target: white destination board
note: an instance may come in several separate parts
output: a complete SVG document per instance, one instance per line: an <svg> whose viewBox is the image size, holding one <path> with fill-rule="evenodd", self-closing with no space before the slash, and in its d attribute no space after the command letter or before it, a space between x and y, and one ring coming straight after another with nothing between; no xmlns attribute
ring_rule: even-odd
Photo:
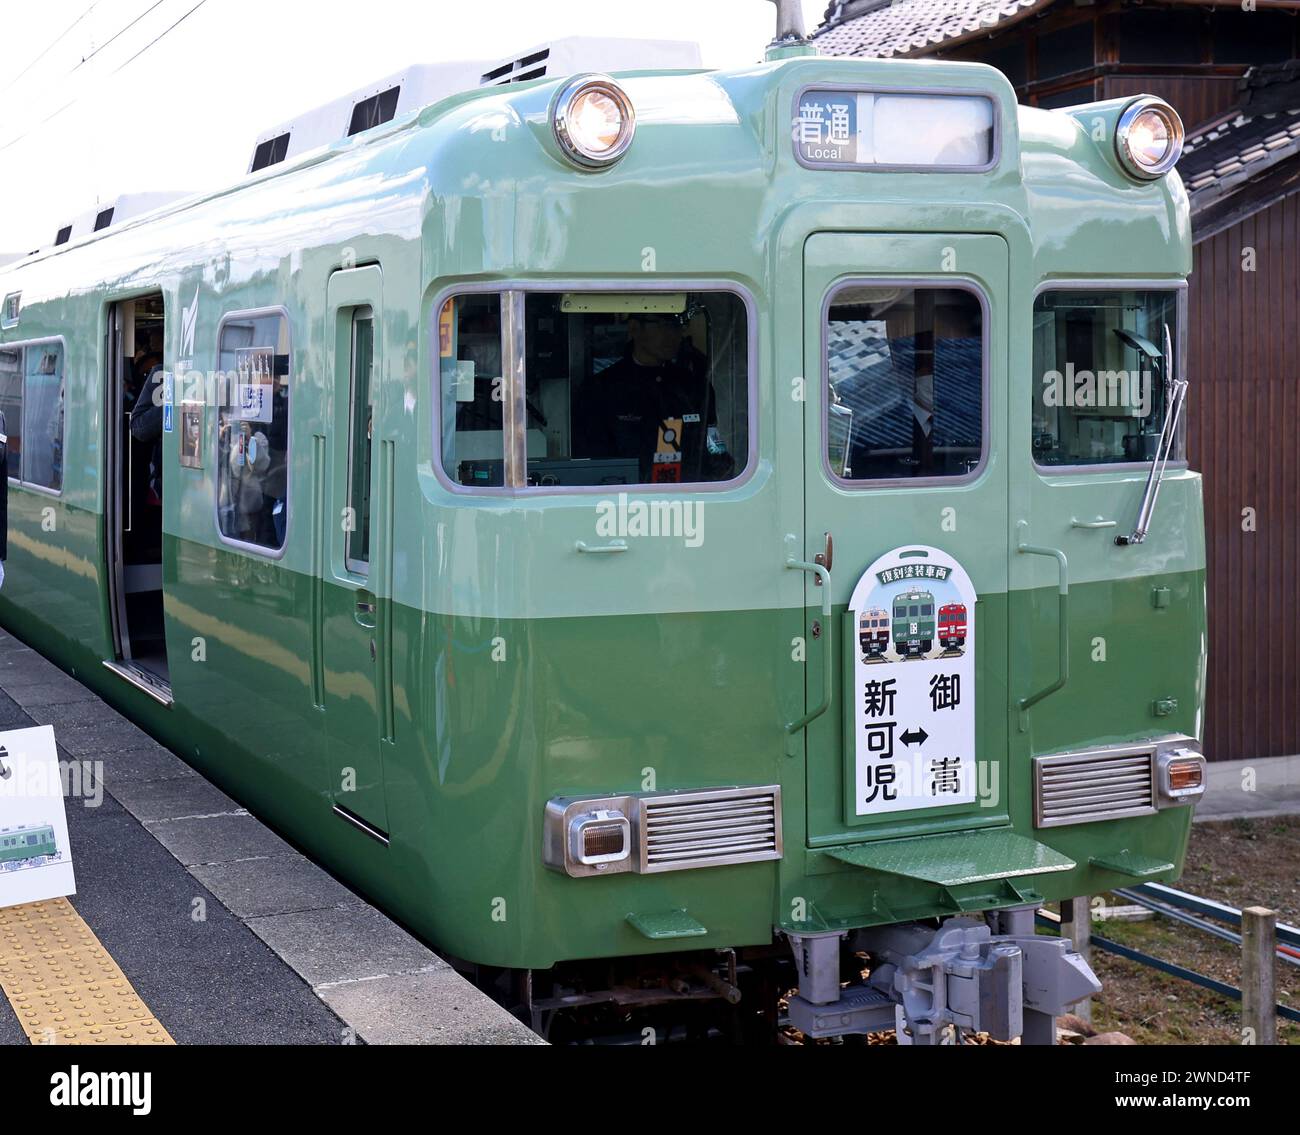
<svg viewBox="0 0 1300 1135"><path fill-rule="evenodd" d="M854 642L852 699L855 811L858 816L969 804L976 799L977 781L975 738L975 593L968 575L952 557L933 547L917 545L895 549L874 561L855 587L850 603Z"/></svg>

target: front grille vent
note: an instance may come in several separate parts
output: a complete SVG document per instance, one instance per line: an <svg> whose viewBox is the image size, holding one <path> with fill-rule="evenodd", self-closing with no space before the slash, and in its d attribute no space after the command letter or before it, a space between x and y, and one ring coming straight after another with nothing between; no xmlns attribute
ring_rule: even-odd
<svg viewBox="0 0 1300 1135"><path fill-rule="evenodd" d="M1034 759L1035 807L1035 826L1041 828L1115 819L1120 817L1150 814L1156 811L1154 747L1131 746L1039 757Z"/></svg>
<svg viewBox="0 0 1300 1135"><path fill-rule="evenodd" d="M642 797L637 802L639 871L648 873L779 859L782 855L780 793L778 785L752 788L729 788Z"/></svg>

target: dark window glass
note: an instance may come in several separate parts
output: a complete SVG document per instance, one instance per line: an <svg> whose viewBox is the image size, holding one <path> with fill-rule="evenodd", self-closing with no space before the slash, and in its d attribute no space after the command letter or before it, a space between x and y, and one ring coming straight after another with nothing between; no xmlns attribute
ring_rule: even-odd
<svg viewBox="0 0 1300 1135"><path fill-rule="evenodd" d="M0 349L0 411L4 416L8 445L8 472L11 479L57 491L63 487L64 454L63 450L65 397L63 347L56 342Z"/></svg>
<svg viewBox="0 0 1300 1135"><path fill-rule="evenodd" d="M1200 62L1202 55L1202 13L1194 11L1170 11L1164 8L1146 10L1127 10L1120 13L1120 63L1140 63L1171 64Z"/></svg>
<svg viewBox="0 0 1300 1135"><path fill-rule="evenodd" d="M529 484L544 486L699 483L725 481L739 474L747 465L749 424L747 318L743 301L730 292L657 294L552 293L526 297Z"/></svg>
<svg viewBox="0 0 1300 1135"><path fill-rule="evenodd" d="M288 517L288 470L290 363L290 333L287 319L279 312L235 317L222 324L219 347L220 398L216 471L218 525L223 536L233 541L277 551L284 546Z"/></svg>
<svg viewBox="0 0 1300 1135"><path fill-rule="evenodd" d="M978 297L964 289L851 285L834 294L828 315L827 338L829 394L826 456L836 476L855 481L967 475L979 465L983 454L983 313Z"/></svg>
<svg viewBox="0 0 1300 1135"><path fill-rule="evenodd" d="M574 293L530 293L524 303L527 484L542 488L719 482L738 476L748 463L749 415L748 330L744 301L731 293ZM439 321L443 464L447 475L464 486L504 485L503 388L501 376L501 309L498 295L455 297L444 305Z"/></svg>
<svg viewBox="0 0 1300 1135"><path fill-rule="evenodd" d="M451 297L442 305L438 326L442 461L445 474L460 485L476 487L492 487L504 485L504 459L501 300L497 294L469 294Z"/></svg>
<svg viewBox="0 0 1300 1135"><path fill-rule="evenodd" d="M1094 29L1092 21L1088 20L1074 25L1043 34L1038 37L1038 56L1037 79L1050 79L1093 67L1095 59L1094 52Z"/></svg>
<svg viewBox="0 0 1300 1135"><path fill-rule="evenodd" d="M349 137L392 120L395 115L401 88L397 86L355 104L348 131Z"/></svg>
<svg viewBox="0 0 1300 1135"><path fill-rule="evenodd" d="M26 838L27 845L36 845L39 841L38 835L28 835Z"/></svg>
<svg viewBox="0 0 1300 1135"><path fill-rule="evenodd" d="M349 569L363 573L368 571L370 550L373 408L374 319L371 309L366 307L356 312L353 323L351 377L351 403L349 433L349 488L346 562Z"/></svg>
<svg viewBox="0 0 1300 1135"><path fill-rule="evenodd" d="M1165 327L1174 346L1178 343L1177 294L1171 291L1127 290L1055 290L1042 293L1035 300L1033 339L1033 453L1040 465L1075 465L1146 461L1152 459L1162 430L1165 407ZM1183 450L1181 437L1172 454L1172 460L1182 460Z"/></svg>
<svg viewBox="0 0 1300 1135"><path fill-rule="evenodd" d="M72 226L70 225L62 228L57 232L55 245L59 246L69 242L72 230Z"/></svg>
<svg viewBox="0 0 1300 1135"><path fill-rule="evenodd" d="M1094 85L1091 81L1083 84L1071 87L1065 90L1037 96L1035 100L1037 106L1046 109L1059 109L1082 104L1096 100Z"/></svg>
<svg viewBox="0 0 1300 1135"><path fill-rule="evenodd" d="M112 222L114 214L114 208L111 207L98 213L94 225L94 231L98 232L110 226Z"/></svg>
<svg viewBox="0 0 1300 1135"><path fill-rule="evenodd" d="M21 480L21 462L23 447L23 383L24 377L23 348L0 348L0 412L3 416L8 443L8 473L10 479Z"/></svg>
<svg viewBox="0 0 1300 1135"><path fill-rule="evenodd" d="M1006 43L993 48L983 55L980 60L1000 70L1015 87L1023 86L1027 81L1027 61L1025 43L1020 39L1013 39Z"/></svg>
<svg viewBox="0 0 1300 1135"><path fill-rule="evenodd" d="M283 162L287 154L287 150L291 134L287 132L272 139L262 142L257 146L252 166L252 172L256 172L264 168Z"/></svg>
<svg viewBox="0 0 1300 1135"><path fill-rule="evenodd" d="M1284 61L1291 58L1296 25L1296 18L1290 13L1266 11L1244 11L1223 9L1211 14L1214 62L1230 64L1258 64Z"/></svg>
<svg viewBox="0 0 1300 1135"><path fill-rule="evenodd" d="M60 343L46 343L25 347L25 377L23 407L23 439L22 478L24 482L54 490L62 490L63 468L64 401L64 372L63 349Z"/></svg>

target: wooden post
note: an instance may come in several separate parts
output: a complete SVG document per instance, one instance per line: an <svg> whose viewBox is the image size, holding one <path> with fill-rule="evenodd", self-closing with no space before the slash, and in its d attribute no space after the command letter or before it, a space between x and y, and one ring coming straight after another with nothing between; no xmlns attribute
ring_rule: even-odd
<svg viewBox="0 0 1300 1135"><path fill-rule="evenodd" d="M1083 957L1085 961L1090 963L1091 921L1091 909L1090 896L1081 896L1061 901L1061 911L1060 936L1071 940L1073 948ZM1072 1007L1070 1011L1086 1023L1092 1024L1091 998L1087 998Z"/></svg>
<svg viewBox="0 0 1300 1135"><path fill-rule="evenodd" d="M1276 913L1260 906L1242 910L1242 1044L1276 1045L1276 993L1275 989Z"/></svg>

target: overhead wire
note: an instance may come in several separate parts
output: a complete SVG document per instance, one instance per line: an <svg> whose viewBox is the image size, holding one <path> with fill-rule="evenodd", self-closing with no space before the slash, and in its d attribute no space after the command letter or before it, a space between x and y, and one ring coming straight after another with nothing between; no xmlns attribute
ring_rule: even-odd
<svg viewBox="0 0 1300 1135"><path fill-rule="evenodd" d="M199 0L195 4L161 33L110 73L110 77L119 73L169 34L198 10L206 4L209 0ZM83 91L55 110L39 122L34 124L21 134L0 146L0 152L4 152L23 140L87 96L90 91ZM166 0L158 0L153 6L122 30L125 31ZM117 38L123 33L119 32L113 38ZM102 47L86 59L98 53Z"/></svg>
<svg viewBox="0 0 1300 1135"><path fill-rule="evenodd" d="M94 0L86 10L49 44L21 71L15 76L0 90L0 94L6 92L19 82L43 59L77 27L94 9L98 4L99 0Z"/></svg>

